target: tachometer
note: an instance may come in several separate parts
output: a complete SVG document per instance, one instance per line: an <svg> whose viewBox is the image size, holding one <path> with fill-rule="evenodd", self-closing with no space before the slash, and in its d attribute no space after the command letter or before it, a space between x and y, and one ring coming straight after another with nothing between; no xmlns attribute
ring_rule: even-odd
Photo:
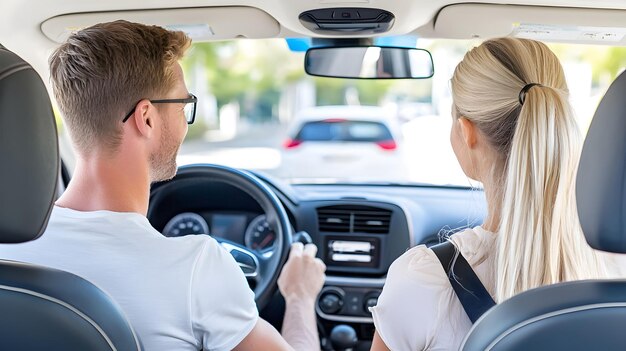
<svg viewBox="0 0 626 351"><path fill-rule="evenodd" d="M177 215L170 220L163 229L163 235L170 237L176 237L188 235L205 234L209 234L209 228L205 219L197 213L188 212Z"/></svg>
<svg viewBox="0 0 626 351"><path fill-rule="evenodd" d="M260 215L251 221L246 230L244 239L246 247L247 247L258 252L270 252L273 248L276 237L274 230L268 222L265 215Z"/></svg>

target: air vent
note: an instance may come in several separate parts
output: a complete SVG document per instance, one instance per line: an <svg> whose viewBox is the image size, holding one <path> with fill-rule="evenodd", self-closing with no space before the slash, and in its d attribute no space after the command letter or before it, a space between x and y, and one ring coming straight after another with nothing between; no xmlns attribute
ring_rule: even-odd
<svg viewBox="0 0 626 351"><path fill-rule="evenodd" d="M360 206L341 205L337 206L322 207L317 209L319 229L322 232L347 233L362 233L387 234L389 231L391 215L391 211L374 207L366 206Z"/></svg>
<svg viewBox="0 0 626 351"><path fill-rule="evenodd" d="M351 226L351 219L352 215L350 211L345 209L339 208L345 206L334 206L328 207L318 208L317 212L318 214L318 218L319 230L323 232L350 232Z"/></svg>

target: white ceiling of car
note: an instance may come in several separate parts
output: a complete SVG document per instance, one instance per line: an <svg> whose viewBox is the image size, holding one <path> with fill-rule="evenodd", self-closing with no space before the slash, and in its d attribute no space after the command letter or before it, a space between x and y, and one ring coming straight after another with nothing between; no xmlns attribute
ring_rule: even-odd
<svg viewBox="0 0 626 351"><path fill-rule="evenodd" d="M307 10L331 7L367 7L383 9L395 14L396 20L389 34L395 35L411 33L427 37L454 38L490 37L510 34L514 25L525 23L548 25L626 28L626 0L485 0L478 4L474 1L426 0L190 0L28 0L0 0L0 43L19 54L32 64L42 73L46 71L47 58L52 50L71 30L99 22L117 19L125 19L160 25L179 25L204 24L210 26L211 39L305 36L313 35L298 20L299 14ZM626 45L626 37L612 45Z"/></svg>

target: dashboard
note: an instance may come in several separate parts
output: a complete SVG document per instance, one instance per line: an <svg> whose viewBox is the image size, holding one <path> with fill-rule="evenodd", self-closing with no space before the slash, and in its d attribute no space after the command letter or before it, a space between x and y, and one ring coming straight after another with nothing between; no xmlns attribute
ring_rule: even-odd
<svg viewBox="0 0 626 351"><path fill-rule="evenodd" d="M321 337L339 324L351 325L364 344L372 340L374 329L369 307L375 305L385 282L385 276L392 262L413 246L421 244L431 245L439 243L442 233L446 234L481 223L486 213L484 194L481 190L457 187L385 185L321 184L291 185L258 173L258 177L276 194L286 211L294 231L306 231L318 248L318 255L327 265L327 279L316 306ZM264 255L271 255L275 236L274 230L258 203L248 194L234 186L205 179L184 179L162 191L152 194L148 217L153 226L167 236L196 235L207 234L234 242ZM260 314L280 331L284 306L279 293Z"/></svg>
<svg viewBox="0 0 626 351"><path fill-rule="evenodd" d="M202 235L204 234L239 243L243 243L249 249L262 253L272 253L276 236L274 229L267 220L265 215L252 212L203 212L199 213L191 212L184 212L174 216L167 222L162 230L162 234L168 237L175 237L189 235Z"/></svg>

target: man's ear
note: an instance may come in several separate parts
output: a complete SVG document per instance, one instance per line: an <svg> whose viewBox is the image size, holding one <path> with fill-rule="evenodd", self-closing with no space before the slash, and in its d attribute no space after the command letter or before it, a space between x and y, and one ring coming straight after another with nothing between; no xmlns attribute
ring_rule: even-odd
<svg viewBox="0 0 626 351"><path fill-rule="evenodd" d="M149 100L145 99L140 101L136 106L133 119L135 123L138 132L142 136L149 138L153 135L154 131L155 114L155 109Z"/></svg>
<svg viewBox="0 0 626 351"><path fill-rule="evenodd" d="M458 120L461 131L462 136L464 141L468 148L474 148L476 144L477 140L477 128L473 122L461 116Z"/></svg>

